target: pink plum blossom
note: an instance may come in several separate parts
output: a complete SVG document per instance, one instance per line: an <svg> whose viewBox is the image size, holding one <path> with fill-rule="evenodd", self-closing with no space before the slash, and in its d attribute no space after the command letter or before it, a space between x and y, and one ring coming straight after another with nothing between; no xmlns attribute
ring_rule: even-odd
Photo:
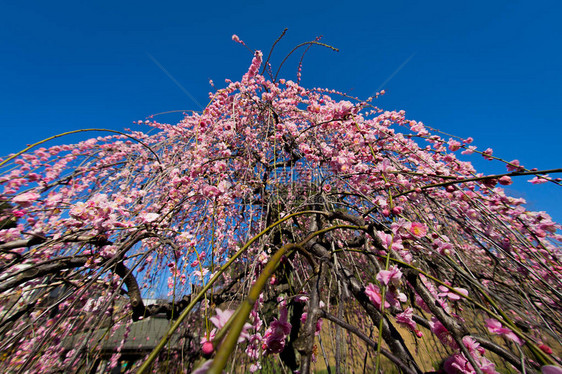
<svg viewBox="0 0 562 374"><path fill-rule="evenodd" d="M403 249L403 246L399 237L393 237L393 235L392 234L388 234L382 231L378 231L377 233L382 242L383 246L387 249L399 250Z"/></svg>
<svg viewBox="0 0 562 374"><path fill-rule="evenodd" d="M141 216L141 220L145 223L151 223L157 220L160 216L159 214L155 213L147 213Z"/></svg>
<svg viewBox="0 0 562 374"><path fill-rule="evenodd" d="M544 344L539 344L538 347L544 352L548 354L552 354L553 352L551 348L547 345L543 343Z"/></svg>
<svg viewBox="0 0 562 374"><path fill-rule="evenodd" d="M507 176L503 176L498 179L499 184L504 185L511 185L513 182L511 178L512 177Z"/></svg>
<svg viewBox="0 0 562 374"><path fill-rule="evenodd" d="M26 212L24 211L26 210L16 210L12 212L13 216L17 218L20 218L24 216Z"/></svg>
<svg viewBox="0 0 562 374"><path fill-rule="evenodd" d="M365 293L373 304L378 308L382 307L381 306L381 296L380 289L376 286L370 283L366 286L365 291ZM386 301L385 300L384 307L386 308L390 308L390 304Z"/></svg>
<svg viewBox="0 0 562 374"><path fill-rule="evenodd" d="M263 338L264 338L263 349L270 353L279 353L284 350L286 338L291 332L292 326L288 321L288 312L286 304L283 300L280 305L279 312L279 318L274 320L266 331Z"/></svg>
<svg viewBox="0 0 562 374"><path fill-rule="evenodd" d="M319 335L323 324L323 320L320 318L318 318L316 323L315 330L315 335ZM301 323L303 324L306 322L308 314L307 312L304 312L301 317Z"/></svg>
<svg viewBox="0 0 562 374"><path fill-rule="evenodd" d="M205 341L202 346L202 351L204 355L209 355L213 353L214 349L212 342L208 341Z"/></svg>
<svg viewBox="0 0 562 374"><path fill-rule="evenodd" d="M212 352L212 345L206 344L207 343L212 342L217 332L225 326L234 313L234 310L222 310L218 308L215 309L216 315L210 318L210 322L211 321L215 327L215 329L211 330L208 336L206 335L201 339L202 349ZM239 336L238 343L242 343L242 342L250 337L247 330L253 327L248 323L244 323L243 330Z"/></svg>
<svg viewBox="0 0 562 374"><path fill-rule="evenodd" d="M524 343L511 329L503 327L501 323L497 320L492 318L486 320L486 326L490 332L502 335L520 345L523 345Z"/></svg>
<svg viewBox="0 0 562 374"><path fill-rule="evenodd" d="M482 152L482 156L486 159L489 160L493 160L492 154L493 156L493 150L491 148L487 148L486 150Z"/></svg>
<svg viewBox="0 0 562 374"><path fill-rule="evenodd" d="M451 334L441 322L434 317L432 317L430 324L432 333L434 333L443 344L450 347L454 349L458 349L458 345Z"/></svg>
<svg viewBox="0 0 562 374"><path fill-rule="evenodd" d="M519 160L516 159L511 161L506 165L508 171L521 171L526 169L521 165L520 164Z"/></svg>
<svg viewBox="0 0 562 374"><path fill-rule="evenodd" d="M205 268L203 268L201 272L201 270L197 270L193 271L193 274L198 277L198 278L202 280L209 272L209 270Z"/></svg>
<svg viewBox="0 0 562 374"><path fill-rule="evenodd" d="M224 310L224 311L218 308L215 311L216 315L210 318L210 321L214 324L217 329L221 329L228 321L232 316L234 314L234 310Z"/></svg>
<svg viewBox="0 0 562 374"><path fill-rule="evenodd" d="M441 297L446 297L454 301L460 300L462 297L448 289L447 287L443 286L439 286L439 290L442 292L437 295ZM467 290L463 288L454 288L455 291L464 295L464 296L468 296L468 290Z"/></svg>
<svg viewBox="0 0 562 374"><path fill-rule="evenodd" d="M448 142L449 147L448 147L450 151L454 152L455 151L461 148L461 143L453 139L450 139Z"/></svg>
<svg viewBox="0 0 562 374"><path fill-rule="evenodd" d="M463 155L468 155L473 154L477 147L475 146L468 146L468 147L460 153Z"/></svg>
<svg viewBox="0 0 562 374"><path fill-rule="evenodd" d="M475 374L476 372L471 365L464 355L460 353L456 353L448 358L445 362L443 368L446 374ZM490 361L483 356L479 356L477 361L480 370L485 374L499 374L495 369L495 365Z"/></svg>
<svg viewBox="0 0 562 374"><path fill-rule="evenodd" d="M547 183L550 179L546 173L545 175L541 176L536 176L528 181L529 183L536 184L540 184Z"/></svg>
<svg viewBox="0 0 562 374"><path fill-rule="evenodd" d="M400 308L401 304L407 301L407 296L403 293L393 287L391 287L385 294L386 299L390 304L392 306L396 308Z"/></svg>
<svg viewBox="0 0 562 374"><path fill-rule="evenodd" d="M245 45L244 44L244 42L235 34L232 35L232 40L237 43Z"/></svg>
<svg viewBox="0 0 562 374"><path fill-rule="evenodd" d="M29 192L23 193L16 196L12 199L12 202L19 205L23 207L27 207L31 205L36 201L39 199L40 195L35 192L31 191Z"/></svg>
<svg viewBox="0 0 562 374"><path fill-rule="evenodd" d="M416 323L413 319L413 308L411 307L407 307L403 312L396 315L396 321L401 324L405 325L413 331L416 331L417 324Z"/></svg>
<svg viewBox="0 0 562 374"><path fill-rule="evenodd" d="M412 222L410 226L409 231L414 237L419 238L426 236L427 232L427 228L423 223L417 222Z"/></svg>
<svg viewBox="0 0 562 374"><path fill-rule="evenodd" d="M393 285L397 286L400 282L402 276L402 272L395 266L393 266L388 270L382 270L377 274L376 279L380 282L386 286L388 286L388 284L392 282Z"/></svg>
<svg viewBox="0 0 562 374"><path fill-rule="evenodd" d="M474 339L466 335L462 340L463 344L468 350L470 354L478 366L479 369L485 374L498 374L493 363L485 357L484 358L485 351ZM476 373L473 367L463 353L457 352L448 358L444 363L443 370L448 374L472 374Z"/></svg>

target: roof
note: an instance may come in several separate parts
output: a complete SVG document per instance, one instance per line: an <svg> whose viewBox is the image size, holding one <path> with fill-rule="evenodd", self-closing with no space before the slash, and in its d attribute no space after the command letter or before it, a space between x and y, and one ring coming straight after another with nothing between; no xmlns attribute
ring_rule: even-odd
<svg viewBox="0 0 562 374"><path fill-rule="evenodd" d="M172 321L163 318L155 317L150 317L140 321L134 322L130 325L130 331L124 344L121 351L151 351L158 343L171 326ZM70 348L81 343L83 339L88 338L91 346L102 340L102 351L115 351L120 345L126 331L127 325L122 325L109 337L110 328L98 329L92 333L88 332L80 333L68 338L64 345ZM175 332L172 336L169 343L173 347L177 345L179 340L179 333Z"/></svg>

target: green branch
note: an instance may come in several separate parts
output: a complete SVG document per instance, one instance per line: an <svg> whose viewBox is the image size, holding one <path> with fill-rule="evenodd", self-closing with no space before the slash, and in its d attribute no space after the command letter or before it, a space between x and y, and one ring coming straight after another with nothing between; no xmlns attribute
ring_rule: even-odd
<svg viewBox="0 0 562 374"><path fill-rule="evenodd" d="M326 212L316 211L303 211L301 212L293 213L277 221L252 238L222 266L197 295L180 315L173 325L169 329L165 335L161 339L157 346L152 351L148 357L136 373L141 374L146 373L153 363L160 352L168 342L174 333L179 327L196 304L203 298L205 294L219 278L230 266L233 262L239 258L254 242L280 224L293 217L308 214L327 214Z"/></svg>
<svg viewBox="0 0 562 374"><path fill-rule="evenodd" d="M315 237L324 233L338 229L349 229L362 230L366 227L348 225L335 225L315 232L308 235L305 239L298 243L290 243L283 246L272 256L262 272L249 292L248 296L239 308L237 312L231 317L232 321L227 323L231 327L224 341L214 359L212 366L207 373L210 374L221 373L235 348L241 332L256 301L267 283L267 281L274 273L282 257L290 251L297 249L302 249L311 240Z"/></svg>

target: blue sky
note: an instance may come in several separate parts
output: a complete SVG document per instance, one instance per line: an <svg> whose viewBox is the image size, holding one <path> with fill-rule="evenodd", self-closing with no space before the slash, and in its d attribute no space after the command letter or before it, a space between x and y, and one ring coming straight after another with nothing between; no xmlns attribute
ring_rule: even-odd
<svg viewBox="0 0 562 374"><path fill-rule="evenodd" d="M90 127L98 127L121 130L152 114L173 110L199 110L196 101L204 105L208 102L209 78L221 88L226 77L237 81L246 70L251 60L250 52L231 40L232 33L239 35L250 47L267 51L284 28L290 29L276 50L273 63L278 63L293 46L323 34L323 41L340 49L339 54L320 48L312 48L303 62L303 86L332 88L365 98L381 87L388 91L376 104L385 109L405 109L408 117L449 133L465 137L472 136L479 149L494 148L494 154L509 160L517 158L526 166L547 169L562 167L560 148L562 137L562 1L377 1L351 2L263 1L253 0L239 3L223 1L183 2L110 1L4 2L1 16L0 103L0 154L4 155L19 150L28 144L60 132ZM531 186L524 177L508 188L512 194L525 197L531 209L548 211L557 221L562 222L562 189L553 185ZM474 157L477 168L486 173L504 173L505 166ZM281 75L294 80L298 61L296 57L288 61ZM180 118L177 114L158 117L163 122L175 123ZM163 71L161 66L187 91L189 96Z"/></svg>

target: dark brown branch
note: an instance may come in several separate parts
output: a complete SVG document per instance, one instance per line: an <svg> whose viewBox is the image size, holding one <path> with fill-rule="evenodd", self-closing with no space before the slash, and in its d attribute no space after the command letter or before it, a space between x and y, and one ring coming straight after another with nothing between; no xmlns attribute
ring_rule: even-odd
<svg viewBox="0 0 562 374"><path fill-rule="evenodd" d="M47 242L50 238L39 235L32 234L32 238L13 241L2 244L0 244L0 251L29 247ZM79 242L98 245L102 246L105 245L109 245L114 244L102 236L87 236L74 234L72 235L65 236L59 239L58 242Z"/></svg>
<svg viewBox="0 0 562 374"><path fill-rule="evenodd" d="M419 280L419 274L417 271L410 269L405 269L404 274L409 283L420 296L431 312L447 329L453 336L462 337L468 334L468 332L465 327L461 325L452 317L447 314L444 309L436 304L435 300L423 284Z"/></svg>
<svg viewBox="0 0 562 374"><path fill-rule="evenodd" d="M288 28L285 28L279 37L276 39L271 48L268 55L263 67L261 74L262 75L264 75L264 73L268 66L268 64L274 49L278 42L282 39L286 32L287 32ZM270 76L273 80L273 77L271 73Z"/></svg>
<svg viewBox="0 0 562 374"><path fill-rule="evenodd" d="M523 369L521 366L521 359L502 347L486 339L479 336L471 335L471 337L479 343L483 348L487 349L502 358L506 360L515 367L519 368L523 373ZM527 360L527 363L532 365L532 368L539 369L539 365L535 362ZM529 366L524 369L529 373Z"/></svg>
<svg viewBox="0 0 562 374"><path fill-rule="evenodd" d="M133 313L133 320L135 321L139 320L139 317L143 316L145 312L145 308L140 291L136 278L132 274L132 270L130 270L125 266L123 262L120 262L115 265L115 273L120 277L121 277L124 283L127 287L127 291Z"/></svg>
<svg viewBox="0 0 562 374"><path fill-rule="evenodd" d="M534 175L539 176L542 174L554 173L558 173L562 172L562 168L558 169L553 169L537 171L519 172L516 171L514 172L494 175L478 177L456 180L433 184L423 186L402 192L393 196L392 199L409 194L418 190L419 189L423 190L426 189L438 187L442 187L457 184L469 182L490 180L500 178L504 176L515 176Z"/></svg>
<svg viewBox="0 0 562 374"><path fill-rule="evenodd" d="M76 255L78 256L64 257L60 258L55 261L47 261L35 265L29 268L12 275L6 276L7 280L4 280L0 285L0 293L16 287L28 281L48 275L57 273L63 270L79 267L85 265L87 261L91 258L91 255Z"/></svg>

